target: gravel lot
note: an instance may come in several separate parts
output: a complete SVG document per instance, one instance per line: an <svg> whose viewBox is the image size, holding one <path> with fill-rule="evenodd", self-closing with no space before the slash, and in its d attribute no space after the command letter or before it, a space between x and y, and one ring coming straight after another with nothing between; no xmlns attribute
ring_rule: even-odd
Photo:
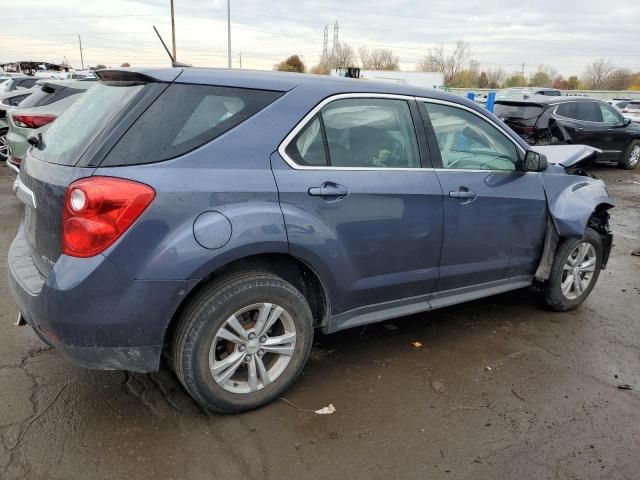
<svg viewBox="0 0 640 480"><path fill-rule="evenodd" d="M237 416L212 416L201 413L167 369L148 375L83 370L65 361L58 353L46 347L28 327L12 327L17 311L6 286L6 254L23 211L10 189L13 176L5 166L0 169L0 479L60 479L367 478L482 478L637 479L640 464L640 258L629 254L640 245L640 174L600 166L594 173L606 179L618 204L612 216L615 241L611 261L590 298L577 311L561 314L540 310L527 290L328 336L319 335L302 379L286 395L286 400ZM337 411L331 415L318 415L298 409L318 409L332 403ZM632 391L618 389L619 384L630 384Z"/></svg>

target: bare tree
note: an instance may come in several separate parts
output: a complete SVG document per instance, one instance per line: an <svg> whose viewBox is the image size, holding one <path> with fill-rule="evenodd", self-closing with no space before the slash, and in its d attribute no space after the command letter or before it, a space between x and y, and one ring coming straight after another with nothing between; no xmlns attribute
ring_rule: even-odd
<svg viewBox="0 0 640 480"><path fill-rule="evenodd" d="M632 84L634 79L634 75L632 71L626 68L617 68L610 74L607 80L607 88L611 90L625 90L629 88Z"/></svg>
<svg viewBox="0 0 640 480"><path fill-rule="evenodd" d="M374 70L381 70L392 71L399 70L399 57L392 52L394 51L387 49L376 49L369 51L368 47L364 46L359 48L359 55L361 64L363 69Z"/></svg>
<svg viewBox="0 0 640 480"><path fill-rule="evenodd" d="M463 41L458 41L454 50L451 54L446 53L443 44L433 49L429 49L427 54L418 66L418 70L423 71L440 72L444 74L446 85L451 84L455 78L463 69L471 55L471 50L469 45Z"/></svg>
<svg viewBox="0 0 640 480"><path fill-rule="evenodd" d="M499 88L506 75L505 71L501 68L487 70L486 72L488 83L488 88Z"/></svg>
<svg viewBox="0 0 640 480"><path fill-rule="evenodd" d="M353 66L356 62L356 57L354 49L349 45L343 42L339 42L334 50L330 55L328 62L331 68L346 67Z"/></svg>
<svg viewBox="0 0 640 480"><path fill-rule="evenodd" d="M588 65L582 78L589 89L603 89L607 88L607 83L609 78L615 69L615 66L611 60L599 59Z"/></svg>

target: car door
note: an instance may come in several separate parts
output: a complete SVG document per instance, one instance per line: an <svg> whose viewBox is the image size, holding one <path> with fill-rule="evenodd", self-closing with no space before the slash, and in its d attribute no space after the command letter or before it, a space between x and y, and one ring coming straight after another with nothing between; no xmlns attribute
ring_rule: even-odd
<svg viewBox="0 0 640 480"><path fill-rule="evenodd" d="M317 269L330 292L333 317L374 303L381 304L376 313L398 305L399 301L427 304L426 298L437 282L442 238L442 200L440 184L429 162L426 145L419 144L416 128L423 130L413 97L347 94L329 98L313 109L292 132L272 156L272 166L280 197L291 253ZM351 312L343 318L354 317Z"/></svg>
<svg viewBox="0 0 640 480"><path fill-rule="evenodd" d="M575 144L582 144L602 149L603 153L599 158L605 160L617 159L619 153L612 149L611 144L613 137L612 133L608 130L610 126L603 122L602 114L599 106L599 102L583 100L579 101L563 103L556 107L555 113L560 119L562 127L568 132L569 140Z"/></svg>
<svg viewBox="0 0 640 480"><path fill-rule="evenodd" d="M497 124L476 110L454 103L424 99L420 105L429 138L430 150L443 191L444 229L440 276L432 304L452 303L451 299L483 291L500 289L510 285L530 283L541 255L546 223L546 200L542 183L538 173L520 171L520 159L524 153L522 147Z"/></svg>
<svg viewBox="0 0 640 480"><path fill-rule="evenodd" d="M619 159L627 147L631 139L629 133L625 127L623 116L607 103L601 102L598 105L601 112L603 122L606 128L606 133L603 137L601 149L609 152L609 156L615 159Z"/></svg>

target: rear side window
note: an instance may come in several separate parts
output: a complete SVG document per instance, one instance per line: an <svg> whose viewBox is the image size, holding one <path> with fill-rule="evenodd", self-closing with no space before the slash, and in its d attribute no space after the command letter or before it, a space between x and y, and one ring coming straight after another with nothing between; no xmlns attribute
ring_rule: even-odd
<svg viewBox="0 0 640 480"><path fill-rule="evenodd" d="M304 128L286 148L287 154L298 164L304 166L326 166L328 162L325 149L323 128L321 122L319 114L311 121Z"/></svg>
<svg viewBox="0 0 640 480"><path fill-rule="evenodd" d="M253 115L279 97L281 92L201 85L172 84L138 119L104 160L101 166L113 166L143 164L164 161L186 153L218 137Z"/></svg>
<svg viewBox="0 0 640 480"><path fill-rule="evenodd" d="M602 122L602 115L599 106L596 102L571 102L560 104L557 108L556 113L561 116L572 119L591 122Z"/></svg>

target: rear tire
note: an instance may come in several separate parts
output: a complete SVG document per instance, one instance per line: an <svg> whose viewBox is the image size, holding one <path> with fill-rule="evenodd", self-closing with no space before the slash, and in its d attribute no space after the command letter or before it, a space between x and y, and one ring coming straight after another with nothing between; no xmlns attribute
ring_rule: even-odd
<svg viewBox="0 0 640 480"><path fill-rule="evenodd" d="M640 162L640 140L633 140L630 144L624 154L623 159L619 163L619 167L624 169L631 170L635 169Z"/></svg>
<svg viewBox="0 0 640 480"><path fill-rule="evenodd" d="M567 311L575 308L587 298L596 284L601 268L603 257L603 244L600 235L591 228L587 228L583 237L579 239L572 238L563 240L557 247L550 275L544 285L543 298L544 303L550 308L557 311Z"/></svg>
<svg viewBox="0 0 640 480"><path fill-rule="evenodd" d="M195 400L209 410L222 413L232 413L253 409L270 402L286 391L301 373L311 350L313 335L313 317L307 301L293 285L270 273L246 272L225 277L207 286L192 299L182 315L174 337L172 353L176 374L186 389Z"/></svg>

